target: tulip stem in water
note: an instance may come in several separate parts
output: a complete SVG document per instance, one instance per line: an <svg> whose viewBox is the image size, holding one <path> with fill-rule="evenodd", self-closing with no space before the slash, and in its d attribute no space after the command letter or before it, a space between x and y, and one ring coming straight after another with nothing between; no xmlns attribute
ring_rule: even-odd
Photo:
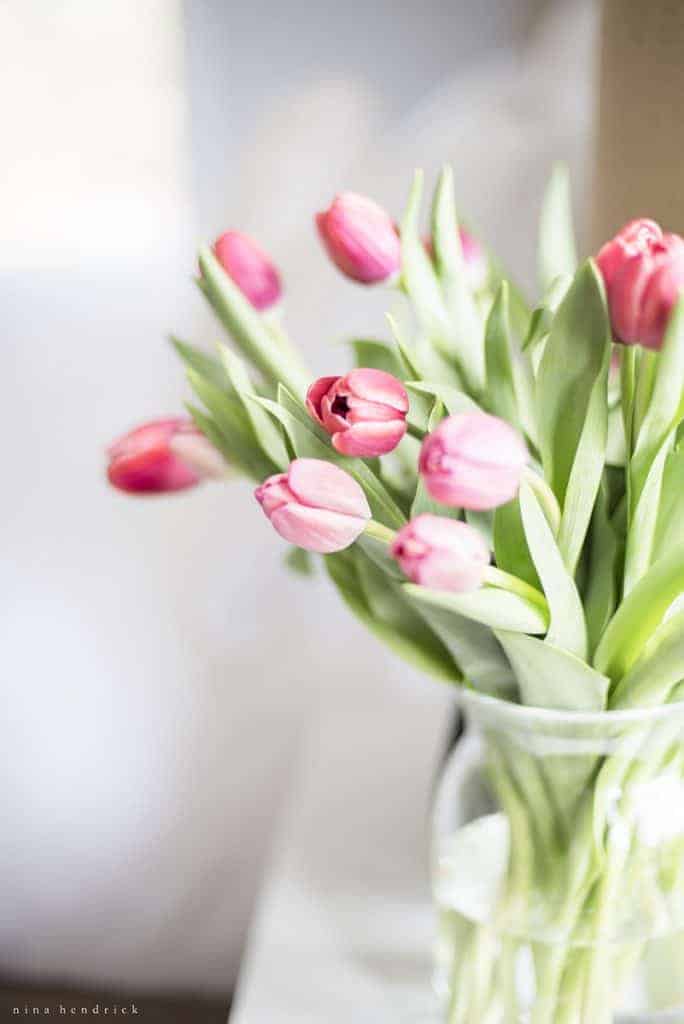
<svg viewBox="0 0 684 1024"><path fill-rule="evenodd" d="M372 519L366 525L364 531L365 534L379 541L388 545L392 543L396 536L396 532Z"/></svg>

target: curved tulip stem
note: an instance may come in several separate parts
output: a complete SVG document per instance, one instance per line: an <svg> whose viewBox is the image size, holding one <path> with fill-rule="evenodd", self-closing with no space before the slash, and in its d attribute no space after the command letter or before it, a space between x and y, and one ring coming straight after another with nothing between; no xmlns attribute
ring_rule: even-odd
<svg viewBox="0 0 684 1024"><path fill-rule="evenodd" d="M396 532L376 521L371 519L366 525L363 533L389 546L396 537Z"/></svg>
<svg viewBox="0 0 684 1024"><path fill-rule="evenodd" d="M548 614L548 607L545 597L539 590L513 575L490 565L486 569L483 582L491 586L516 594Z"/></svg>

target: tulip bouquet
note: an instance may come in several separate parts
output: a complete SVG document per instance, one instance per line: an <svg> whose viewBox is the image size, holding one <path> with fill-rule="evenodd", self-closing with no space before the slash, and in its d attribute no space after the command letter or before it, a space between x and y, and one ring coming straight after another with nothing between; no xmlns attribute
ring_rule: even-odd
<svg viewBox="0 0 684 1024"><path fill-rule="evenodd" d="M502 941L491 942L491 926L473 921L455 944L447 1016L452 1023L519 1020L515 936L553 920L555 944L532 941L532 1024L566 1021L608 1022L645 948L641 939L614 948L614 925L624 896L620 878L636 889L653 877L638 824L636 787L663 775L681 783L684 767L683 728L675 704L684 697L684 612L676 603L684 588L684 307L684 240L647 220L632 221L592 259L576 267L566 174L557 168L543 202L540 236L541 301L531 308L482 245L457 223L451 171L444 170L432 200L429 239L421 234L422 175L416 175L400 226L372 200L346 192L316 219L327 254L348 279L393 290L388 338L352 342L357 367L313 381L277 315L282 283L272 263L248 237L230 231L200 252L198 285L234 344L210 354L174 338L197 401L188 405L191 419L164 419L133 430L110 448L108 476L114 486L133 493L168 492L237 473L257 482L255 497L272 526L291 546L290 563L306 571L315 552L349 609L386 644L420 668L493 706L532 714L524 733L533 748L536 723L557 712L597 730L603 721L621 722L619 736L599 755L589 746L571 766L562 746L544 763L491 728L485 736L485 771L491 795L508 817L510 853L493 912ZM658 892L667 911L684 904L684 846L679 831L658 846ZM655 721L628 718L634 711L658 708Z"/></svg>

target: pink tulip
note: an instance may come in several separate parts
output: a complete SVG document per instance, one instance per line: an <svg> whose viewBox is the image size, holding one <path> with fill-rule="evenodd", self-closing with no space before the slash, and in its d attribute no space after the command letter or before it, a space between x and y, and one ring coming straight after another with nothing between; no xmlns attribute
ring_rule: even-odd
<svg viewBox="0 0 684 1024"><path fill-rule="evenodd" d="M604 245L595 259L604 279L614 339L625 344L640 344L651 349L660 349L673 307L684 287L684 240L676 234L663 234L658 225L650 220L632 221L612 240Z"/></svg>
<svg viewBox="0 0 684 1024"><path fill-rule="evenodd" d="M437 501L446 505L476 510L490 509L505 503L516 495L527 458L527 452L522 439L512 427L500 418L480 412L469 412L446 418L424 441L421 449L419 467L429 494Z"/></svg>
<svg viewBox="0 0 684 1024"><path fill-rule="evenodd" d="M220 454L189 418L178 417L149 422L127 433L108 448L109 463L107 473L109 481L114 487L129 493L143 494L172 492L193 487L203 478L218 477L225 475L227 465Z"/></svg>
<svg viewBox="0 0 684 1024"><path fill-rule="evenodd" d="M406 433L406 416L409 406L407 393L402 384L391 374L376 369L364 368L353 370L345 376L320 378L308 388L306 402L309 413L331 436L334 448L345 456L374 457L393 451Z"/></svg>
<svg viewBox="0 0 684 1024"><path fill-rule="evenodd" d="M266 310L275 304L280 298L282 290L279 274L271 260L248 236L236 231L228 231L220 236L214 244L214 253L219 263L255 308L260 311Z"/></svg>
<svg viewBox="0 0 684 1024"><path fill-rule="evenodd" d="M278 533L290 543L314 552L329 553L341 550L352 544L363 531L372 514L362 488L351 476L332 463L317 459L299 458L291 463L287 472L269 477L255 491L255 497Z"/></svg>
<svg viewBox="0 0 684 1024"><path fill-rule="evenodd" d="M391 553L398 562L402 570L413 582L433 589L460 592L476 590L482 583L490 558L490 553L484 540L478 532L466 523L429 514L418 516L400 530L391 546Z"/></svg>
<svg viewBox="0 0 684 1024"><path fill-rule="evenodd" d="M385 281L397 274L401 264L401 246L395 225L387 213L371 199L348 191L337 196L328 210L317 214L316 221L320 236L332 260L342 272L355 281L365 284L372 284Z"/></svg>

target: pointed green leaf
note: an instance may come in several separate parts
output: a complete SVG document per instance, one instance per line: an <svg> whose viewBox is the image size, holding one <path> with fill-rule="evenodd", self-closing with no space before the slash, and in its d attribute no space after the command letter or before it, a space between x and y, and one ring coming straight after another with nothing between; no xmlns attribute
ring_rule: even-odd
<svg viewBox="0 0 684 1024"><path fill-rule="evenodd" d="M609 516L608 488L605 481L600 488L593 514L590 536L590 544L588 570L588 579L584 594L584 605L590 652L594 653L603 632L615 610L617 599L617 566L618 544L617 537Z"/></svg>
<svg viewBox="0 0 684 1024"><path fill-rule="evenodd" d="M496 635L512 666L518 682L523 703L530 706L571 711L600 711L605 709L610 680L593 669L578 657L548 642L518 633L496 631Z"/></svg>
<svg viewBox="0 0 684 1024"><path fill-rule="evenodd" d="M546 477L563 507L570 475L585 423L594 386L602 371L609 334L609 328L602 281L592 262L587 262L581 267L554 318L538 371L536 393L537 421L541 454Z"/></svg>
<svg viewBox="0 0 684 1024"><path fill-rule="evenodd" d="M493 539L495 558L497 567L521 579L538 589L541 587L540 580L529 551L521 517L518 496L511 501L495 509L494 514Z"/></svg>
<svg viewBox="0 0 684 1024"><path fill-rule="evenodd" d="M670 320L661 351L657 357L655 368L655 377L648 407L639 431L630 470L631 482L631 508L635 508L652 463L669 434L679 423L684 415L684 297L681 297Z"/></svg>
<svg viewBox="0 0 684 1024"><path fill-rule="evenodd" d="M285 351L267 327L263 319L219 264L210 248L205 246L200 249L199 256L201 288L221 321L245 356L270 380L283 382L296 394L304 394L312 377L297 357Z"/></svg>
<svg viewBox="0 0 684 1024"><path fill-rule="evenodd" d="M651 567L621 603L605 631L596 652L594 663L597 670L608 675L615 681L619 679L628 672L659 625L671 604L684 590L684 545L678 545L670 550Z"/></svg>
<svg viewBox="0 0 684 1024"><path fill-rule="evenodd" d="M653 707L667 703L672 690L684 677L684 612L680 611L668 618L658 627L638 660L618 684L611 700L611 708Z"/></svg>
<svg viewBox="0 0 684 1024"><path fill-rule="evenodd" d="M574 275L577 265L576 248L573 229L570 187L568 170L564 165L558 164L554 167L544 196L540 221L539 248L539 274L542 291L546 291L554 280L560 275Z"/></svg>
<svg viewBox="0 0 684 1024"><path fill-rule="evenodd" d="M292 547L287 553L284 559L285 566L296 574L304 576L311 576L313 573L313 562L310 553L302 548Z"/></svg>
<svg viewBox="0 0 684 1024"><path fill-rule="evenodd" d="M684 446L680 443L667 457L663 476L653 554L654 562L674 547L684 542Z"/></svg>
<svg viewBox="0 0 684 1024"><path fill-rule="evenodd" d="M276 472L278 468L262 452L258 444L244 406L236 394L220 390L210 381L192 370L188 370L187 375L191 386L210 414L213 422L224 439L226 447L222 449L230 462L235 462L249 475L260 481Z"/></svg>
<svg viewBox="0 0 684 1024"><path fill-rule="evenodd" d="M356 367L377 369L391 374L403 380L411 375L395 346L385 341L373 339L354 339L349 342L355 353L355 363Z"/></svg>
<svg viewBox="0 0 684 1024"><path fill-rule="evenodd" d="M485 329L485 347L487 394L487 403L490 411L516 426L520 427L520 422L514 384L511 355L511 345L508 309L508 289L507 282L503 281L498 291L488 317Z"/></svg>
<svg viewBox="0 0 684 1024"><path fill-rule="evenodd" d="M495 587L485 586L476 591L465 593L456 593L432 590L415 584L405 584L404 589L414 599L431 606L443 609L493 628L504 629L533 634L545 634L548 627L548 616L535 604L521 596Z"/></svg>
<svg viewBox="0 0 684 1024"><path fill-rule="evenodd" d="M582 603L573 578L567 571L550 527L536 497L527 483L520 487L519 499L522 521L529 550L538 574L549 606L550 620L547 638L549 643L568 651L582 659L587 659L587 636Z"/></svg>
<svg viewBox="0 0 684 1024"><path fill-rule="evenodd" d="M171 335L170 340L177 353L188 368L193 370L199 375L206 378L217 387L223 389L230 388L230 382L221 363L208 353Z"/></svg>
<svg viewBox="0 0 684 1024"><path fill-rule="evenodd" d="M647 571L653 561L662 486L666 463L674 442L674 430L666 439L652 462L628 527L624 572L623 595L628 594Z"/></svg>
<svg viewBox="0 0 684 1024"><path fill-rule="evenodd" d="M233 353L222 343L218 347L222 364L228 379L243 405L253 429L255 440L277 469L284 471L290 462L280 429L266 412L250 399L255 390L246 366L240 358Z"/></svg>
<svg viewBox="0 0 684 1024"><path fill-rule="evenodd" d="M608 432L608 415L607 390L610 361L610 344L605 342L603 362L592 388L586 410L586 418L581 430L568 481L558 537L558 544L568 570L571 574L575 572L590 521L604 469Z"/></svg>
<svg viewBox="0 0 684 1024"><path fill-rule="evenodd" d="M467 683L480 692L506 700L516 700L517 684L502 648L489 628L475 621L446 610L415 601L414 604L423 618L449 649L459 666Z"/></svg>
<svg viewBox="0 0 684 1024"><path fill-rule="evenodd" d="M355 546L342 552L324 557L326 569L350 609L371 631L398 655L409 663L439 679L459 683L462 674L445 645L412 608L401 591L401 587L390 580L367 559L363 552Z"/></svg>

